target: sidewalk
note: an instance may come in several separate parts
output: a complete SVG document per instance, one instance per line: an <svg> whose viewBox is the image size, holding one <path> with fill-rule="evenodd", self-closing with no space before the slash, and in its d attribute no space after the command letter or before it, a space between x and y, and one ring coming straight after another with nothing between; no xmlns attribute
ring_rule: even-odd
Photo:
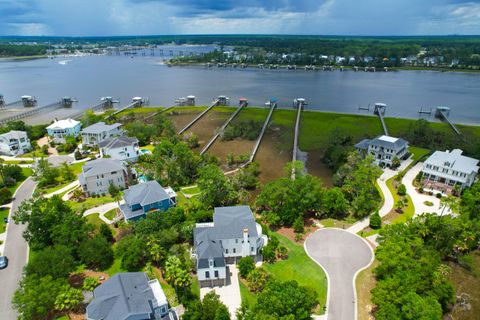
<svg viewBox="0 0 480 320"><path fill-rule="evenodd" d="M379 216L383 217L389 213L393 209L394 205L394 200L392 195L386 184L386 181L393 177L406 168L412 163L413 159L409 159L404 161L400 167L395 171L388 168L384 169L383 174L376 180L379 186L384 197L384 201L382 206L379 211ZM365 228L369 226L369 218L368 216L363 219L357 222L347 229L346 230L355 234L359 232Z"/></svg>

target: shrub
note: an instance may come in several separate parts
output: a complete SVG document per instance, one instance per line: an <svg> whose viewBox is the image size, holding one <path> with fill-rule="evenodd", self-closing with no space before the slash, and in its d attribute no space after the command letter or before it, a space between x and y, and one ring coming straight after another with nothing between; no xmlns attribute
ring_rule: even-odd
<svg viewBox="0 0 480 320"><path fill-rule="evenodd" d="M442 197L442 192L441 194L440 192L436 194L436 198L441 199Z"/></svg>
<svg viewBox="0 0 480 320"><path fill-rule="evenodd" d="M405 196L407 192L406 187L404 184L400 184L397 188L397 194L403 196Z"/></svg>
<svg viewBox="0 0 480 320"><path fill-rule="evenodd" d="M43 145L41 148L41 150L44 155L48 155L49 153L48 149L49 151L49 149L48 145Z"/></svg>
<svg viewBox="0 0 480 320"><path fill-rule="evenodd" d="M423 193L424 192L424 188L423 187L419 187L418 190L419 193Z"/></svg>
<svg viewBox="0 0 480 320"><path fill-rule="evenodd" d="M369 224L370 228L375 229L379 229L381 226L381 222L382 224L381 218L378 211L375 212L375 213L370 216L370 220Z"/></svg>
<svg viewBox="0 0 480 320"><path fill-rule="evenodd" d="M10 190L8 188L4 187L5 188L0 189L0 205L3 205L8 203L12 201L12 194Z"/></svg>
<svg viewBox="0 0 480 320"><path fill-rule="evenodd" d="M251 292L259 292L263 290L268 281L270 277L269 273L263 268L261 267L255 269L250 272L247 278L248 286Z"/></svg>
<svg viewBox="0 0 480 320"><path fill-rule="evenodd" d="M304 222L302 217L297 217L299 218L296 218L292 226L294 230L295 233L300 234L304 233Z"/></svg>
<svg viewBox="0 0 480 320"><path fill-rule="evenodd" d="M275 262L276 256L276 251L270 243L268 244L262 248L261 252L265 261L271 263Z"/></svg>
<svg viewBox="0 0 480 320"><path fill-rule="evenodd" d="M254 257L248 256L246 257L242 257L239 261L238 265L239 271L240 276L244 278L248 278L247 277L255 268L255 262L253 258Z"/></svg>
<svg viewBox="0 0 480 320"><path fill-rule="evenodd" d="M86 277L83 282L83 287L82 285L83 290L89 291L93 291L100 283L98 280L98 279L91 277Z"/></svg>
<svg viewBox="0 0 480 320"><path fill-rule="evenodd" d="M78 253L83 263L85 263L89 268L103 270L108 268L112 265L114 258L114 254L110 244L103 236L98 236L87 240L80 244L79 251Z"/></svg>

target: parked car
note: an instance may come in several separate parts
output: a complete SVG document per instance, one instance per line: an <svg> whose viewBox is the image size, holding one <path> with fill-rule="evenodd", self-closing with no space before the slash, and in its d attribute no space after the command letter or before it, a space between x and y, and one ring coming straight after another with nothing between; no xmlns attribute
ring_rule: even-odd
<svg viewBox="0 0 480 320"><path fill-rule="evenodd" d="M8 265L8 258L5 256L0 256L0 269L5 269Z"/></svg>

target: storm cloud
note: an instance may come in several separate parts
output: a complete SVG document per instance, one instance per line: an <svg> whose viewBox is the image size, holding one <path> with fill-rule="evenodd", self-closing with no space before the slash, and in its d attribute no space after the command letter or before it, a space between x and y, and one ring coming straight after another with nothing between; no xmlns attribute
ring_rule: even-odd
<svg viewBox="0 0 480 320"><path fill-rule="evenodd" d="M361 0L165 0L0 0L0 35L70 35L74 36L93 35L171 34L228 33L327 34L356 35L401 35L480 34L480 1L454 0Z"/></svg>

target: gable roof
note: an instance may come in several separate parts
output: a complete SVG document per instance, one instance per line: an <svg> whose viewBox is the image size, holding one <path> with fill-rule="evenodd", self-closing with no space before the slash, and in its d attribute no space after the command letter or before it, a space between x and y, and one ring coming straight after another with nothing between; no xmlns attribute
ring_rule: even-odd
<svg viewBox="0 0 480 320"><path fill-rule="evenodd" d="M200 227L194 229L194 241L196 249L197 255L197 268L209 268L209 259L214 259L214 267L221 267L225 266L225 261L223 252L223 248L219 239L212 239L214 236L214 227Z"/></svg>
<svg viewBox="0 0 480 320"><path fill-rule="evenodd" d="M126 170L126 168L121 161L108 158L103 158L89 161L84 165L82 169L83 173L82 172L83 177L88 177L111 172L114 171Z"/></svg>
<svg viewBox="0 0 480 320"><path fill-rule="evenodd" d="M120 136L118 137L108 138L98 143L99 148L112 149L124 147L133 145L134 144L138 144L138 139L134 137L132 138L130 137Z"/></svg>
<svg viewBox="0 0 480 320"><path fill-rule="evenodd" d="M116 274L99 286L94 291L94 299L87 307L87 319L104 320L121 320L133 318L138 319L151 319L153 308L165 304L166 300L158 301L150 285L149 280L145 273L141 272L126 272ZM159 299L163 296L159 294Z"/></svg>
<svg viewBox="0 0 480 320"><path fill-rule="evenodd" d="M118 128L122 125L120 123L116 123L109 125L110 124L105 124L105 122L98 122L96 123L91 125L83 129L82 132L83 133L98 134L103 132L107 132L114 129Z"/></svg>
<svg viewBox="0 0 480 320"><path fill-rule="evenodd" d="M373 139L364 139L355 145L356 148L361 149L366 149L371 145L378 146L391 149L398 150L408 146L408 142L402 138L398 138L386 135L380 135Z"/></svg>
<svg viewBox="0 0 480 320"><path fill-rule="evenodd" d="M61 129L72 128L78 125L81 122L71 119L72 118L67 118L69 119L58 120L48 126L47 129Z"/></svg>
<svg viewBox="0 0 480 320"><path fill-rule="evenodd" d="M140 204L142 207L149 204L159 201L165 200L170 198L164 189L157 181L153 180L135 185L126 190L125 189L124 198L125 202L129 205Z"/></svg>

